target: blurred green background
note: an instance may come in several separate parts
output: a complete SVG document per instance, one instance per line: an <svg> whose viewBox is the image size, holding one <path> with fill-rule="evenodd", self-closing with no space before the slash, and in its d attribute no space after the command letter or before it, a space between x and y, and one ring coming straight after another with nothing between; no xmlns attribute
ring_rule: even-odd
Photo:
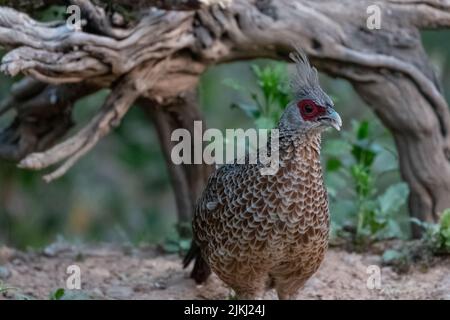
<svg viewBox="0 0 450 320"><path fill-rule="evenodd" d="M133 108L116 131L101 141L97 147L77 164L65 177L50 184L41 181L42 172L30 172L19 170L12 164L0 161L0 244L23 248L44 246L61 236L70 241L94 242L103 241L136 244L162 242L175 235L176 212L174 199L163 159L153 127L139 108ZM251 103L248 95L225 84L224 79L231 79L250 91L258 91L257 79L250 66L254 64L264 67L273 63L263 60L225 64L211 68L203 75L199 89L200 102L209 127L224 128L246 128L254 126L254 121L238 108L229 107L234 103ZM377 155L373 164L374 171L383 170L374 183L377 191L383 191L401 181L397 165L397 155L390 135L376 119L367 106L361 101L347 82L322 76L321 81L325 90L332 96L344 122L344 130L351 139L353 132L361 129L361 122L370 121L370 138L376 143ZM447 101L450 101L450 32L424 32L423 38L426 49L442 81ZM353 197L342 194L353 179L341 171L340 175L327 174L327 183L330 188L333 227L336 232L352 217ZM75 111L75 119L78 125L83 124L101 104L107 92L103 91L79 101ZM346 137L331 131L324 136L324 162L330 171L336 170L335 162L328 160L334 157L333 144L326 144L328 140L335 141ZM407 210L403 204L395 213L393 218L400 229L396 235L408 237L408 221ZM0 81L0 99L7 96L12 80L1 76ZM0 119L0 125L5 126L12 114ZM345 157L338 160L345 164ZM399 197L406 198L404 191ZM405 201L391 200L400 204Z"/></svg>

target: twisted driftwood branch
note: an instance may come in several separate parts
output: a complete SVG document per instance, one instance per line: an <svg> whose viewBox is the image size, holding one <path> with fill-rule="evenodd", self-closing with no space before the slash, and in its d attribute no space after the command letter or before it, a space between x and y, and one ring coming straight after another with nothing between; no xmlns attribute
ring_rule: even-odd
<svg viewBox="0 0 450 320"><path fill-rule="evenodd" d="M18 161L30 153L37 151L42 151L50 147L65 134L66 134L73 124L71 117L72 108L75 101L86 95L95 91L94 87L88 86L84 83L58 86L50 85L37 81L31 78L25 78L14 85L11 90L11 96L2 102L0 109L0 114L6 113L10 108L16 110L17 115L10 126L0 132L0 157L6 159L13 161Z"/></svg>
<svg viewBox="0 0 450 320"><path fill-rule="evenodd" d="M49 182L62 176L83 156L93 148L102 137L108 134L113 127L117 127L124 116L141 93L153 85L164 71L164 66L168 61L163 60L156 65L146 65L132 72L117 83L113 88L99 112L86 126L75 135L69 139L44 152L38 153L33 153L29 155L19 163L19 167L34 170L40 170L67 159L63 165L51 174L44 176L45 181ZM139 87L136 82L143 83Z"/></svg>
<svg viewBox="0 0 450 320"><path fill-rule="evenodd" d="M450 207L450 112L441 92L440 87L421 44L419 28L450 28L450 0L359 0L324 1L302 0L233 0L227 6L211 5L196 11L141 10L139 19L128 27L117 27L111 20L110 8L99 6L104 1L72 0L81 7L87 24L81 32L75 32L62 23L40 23L12 9L0 8L0 43L11 50L3 57L1 69L11 75L22 73L55 86L66 86L71 83L100 87L112 87L113 91L95 121L103 122L101 114L118 108L124 113L137 98L149 99L161 106L168 106L182 94L194 90L198 82L198 78L207 66L227 61L264 57L286 60L292 43L298 43L308 54L321 71L349 80L357 91L393 133L399 152L402 177L411 185L410 208L413 215L426 220L435 220L443 209ZM146 87L139 78L131 79L129 75L144 68L157 69L158 61L167 57L168 62L156 83ZM93 146L87 140L97 140L110 130L110 126L99 134L94 133L101 127L97 123L84 132L90 132L77 147L75 153L69 152L57 160L75 159ZM142 1L129 6L133 9L154 6L173 9L198 9L197 1L187 1L187 8L174 5L176 1ZM379 31L366 29L367 6L378 4L382 10L382 27ZM142 89L128 91L121 89L124 78ZM37 157L49 159L61 149L56 147ZM30 162L35 155L21 162L28 167L43 167ZM11 106L7 100L0 108L0 113ZM120 91L131 98L115 97ZM109 3L126 6L122 0ZM29 152L37 145L21 149ZM44 167L56 162L45 160ZM74 164L71 160L66 167Z"/></svg>
<svg viewBox="0 0 450 320"><path fill-rule="evenodd" d="M215 4L227 5L228 0L135 0L131 1L127 0L117 0L113 1L103 0L93 0L92 2L98 6L102 6L114 4L120 6L122 6L127 9L137 10L146 9L150 7L154 7L167 10L196 10ZM67 0L0 0L0 5L9 7L26 12L33 12L44 9L52 5L67 5L69 1Z"/></svg>

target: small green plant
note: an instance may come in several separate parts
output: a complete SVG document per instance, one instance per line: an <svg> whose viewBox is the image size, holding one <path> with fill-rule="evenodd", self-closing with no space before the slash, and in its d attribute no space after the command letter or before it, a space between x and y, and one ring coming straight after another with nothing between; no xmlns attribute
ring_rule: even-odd
<svg viewBox="0 0 450 320"><path fill-rule="evenodd" d="M404 183L391 184L384 192L379 192L377 185L379 176L397 168L391 163L380 168L374 166L376 159L387 150L377 143L370 122L366 121L359 122L353 121L353 130L349 132L343 132L339 139L332 139L325 142L324 151L326 159L326 178L331 202L332 212L342 216L347 216L352 222L351 226L346 226L346 232L342 230L337 234L347 236L349 232L355 244L363 246L377 240L401 236L402 232L396 219L395 215L405 203L409 192L408 186ZM349 186L347 182L352 182Z"/></svg>
<svg viewBox="0 0 450 320"><path fill-rule="evenodd" d="M439 223L430 223L426 222L413 218L412 221L424 229L423 239L425 243L434 253L439 254L450 254L450 209L446 209L442 214Z"/></svg>
<svg viewBox="0 0 450 320"><path fill-rule="evenodd" d="M226 79L224 83L234 89L249 97L249 102L241 102L233 104L231 108L239 108L249 117L254 121L256 127L262 129L270 129L275 127L284 109L291 99L290 92L288 85L288 74L286 64L274 62L262 67L253 63L251 69L256 78L257 88L256 92L244 87L230 79Z"/></svg>
<svg viewBox="0 0 450 320"><path fill-rule="evenodd" d="M63 288L59 288L54 291L55 292L50 293L49 299L52 300L60 300L64 297L65 293L65 290Z"/></svg>

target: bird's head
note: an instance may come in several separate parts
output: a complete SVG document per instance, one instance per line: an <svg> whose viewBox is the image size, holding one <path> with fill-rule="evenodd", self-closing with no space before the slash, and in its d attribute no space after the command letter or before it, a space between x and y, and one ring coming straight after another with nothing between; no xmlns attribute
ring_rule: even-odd
<svg viewBox="0 0 450 320"><path fill-rule="evenodd" d="M331 99L320 87L317 70L311 66L306 56L301 50L297 50L297 52L290 55L291 59L295 62L296 71L291 80L291 86L294 93L294 100L289 103L280 119L279 128L283 130L295 132L301 131L306 132L314 130L322 131L330 127L340 130L342 123L340 116L334 109L334 105Z"/></svg>

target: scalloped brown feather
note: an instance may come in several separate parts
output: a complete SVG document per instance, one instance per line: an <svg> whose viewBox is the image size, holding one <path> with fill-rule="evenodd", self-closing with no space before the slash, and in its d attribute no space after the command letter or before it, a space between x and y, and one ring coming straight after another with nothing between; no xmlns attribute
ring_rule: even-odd
<svg viewBox="0 0 450 320"><path fill-rule="evenodd" d="M218 169L210 178L203 194L198 203L193 222L194 240L200 249L202 257L214 272L242 298L255 298L261 295L269 285L275 287L280 298L293 298L309 277L315 273L323 259L328 244L329 216L327 194L323 181L320 160L320 133L300 133L280 137L280 168L275 176L260 175L261 165L226 165Z"/></svg>

